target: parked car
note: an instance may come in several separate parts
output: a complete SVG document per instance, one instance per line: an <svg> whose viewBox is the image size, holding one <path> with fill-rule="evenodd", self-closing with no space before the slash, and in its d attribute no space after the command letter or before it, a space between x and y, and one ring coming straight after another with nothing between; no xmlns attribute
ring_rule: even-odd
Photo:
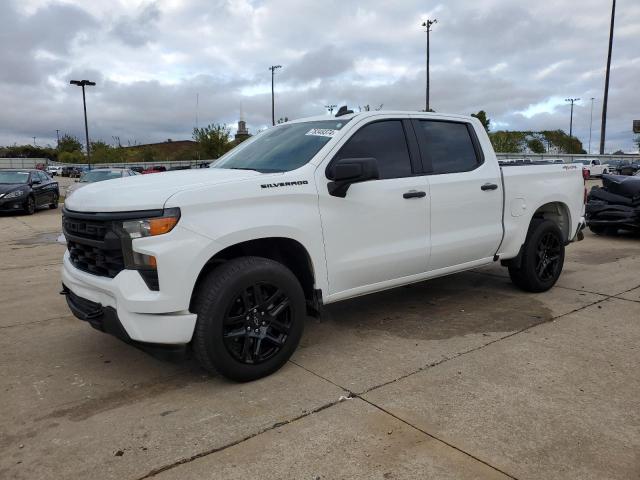
<svg viewBox="0 0 640 480"><path fill-rule="evenodd" d="M142 171L142 174L161 173L166 171L166 167L162 166L152 166L154 167L150 167Z"/></svg>
<svg viewBox="0 0 640 480"><path fill-rule="evenodd" d="M90 170L84 172L78 180L67 188L66 193L66 198L68 198L77 190L91 183L100 182L108 180L136 175L139 175L135 172L126 168L99 168Z"/></svg>
<svg viewBox="0 0 640 480"><path fill-rule="evenodd" d="M83 175L82 174L90 170L91 169L87 166L73 166L70 172L69 176L72 178L79 178Z"/></svg>
<svg viewBox="0 0 640 480"><path fill-rule="evenodd" d="M47 165L46 172L49 173L53 178L53 176L60 175L62 170L62 166L50 165L48 167Z"/></svg>
<svg viewBox="0 0 640 480"><path fill-rule="evenodd" d="M66 165L61 167L60 176L63 177L70 177L71 171L72 171L74 167L70 165Z"/></svg>
<svg viewBox="0 0 640 480"><path fill-rule="evenodd" d="M58 183L41 170L35 169L2 169L0 172L0 211L22 211L29 215L33 214L40 206L48 206L52 208L58 208L59 190Z"/></svg>
<svg viewBox="0 0 640 480"><path fill-rule="evenodd" d="M640 169L640 163L635 162L633 163L627 163L625 162L624 164L617 167L616 172L619 175L631 176L636 174Z"/></svg>
<svg viewBox="0 0 640 480"><path fill-rule="evenodd" d="M498 262L507 267L513 283L525 291L541 292L552 288L562 271L566 244L582 238L585 189L578 165L522 164L500 167L484 127L473 117L417 112L341 112L337 118L318 117L284 123L261 132L205 170L136 177L89 185L71 196L63 212L63 227L68 249L63 259L62 282L70 310L79 318L126 341L176 345L189 344L203 367L239 381L253 380L274 372L286 362L298 345L308 313L317 315L322 305Z"/></svg>
<svg viewBox="0 0 640 480"><path fill-rule="evenodd" d="M137 173L141 174L144 170L144 168L139 166L133 166L129 169Z"/></svg>
<svg viewBox="0 0 640 480"><path fill-rule="evenodd" d="M583 170L585 170L585 178L588 179L592 177L600 177L604 174L610 174L611 170L608 164L603 164L597 159L590 160L579 160L572 162L575 164L579 164L583 165Z"/></svg>

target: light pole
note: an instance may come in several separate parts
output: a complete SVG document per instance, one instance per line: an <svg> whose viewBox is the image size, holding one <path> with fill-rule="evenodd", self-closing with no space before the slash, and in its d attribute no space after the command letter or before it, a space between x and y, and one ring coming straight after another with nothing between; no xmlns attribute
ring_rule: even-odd
<svg viewBox="0 0 640 480"><path fill-rule="evenodd" d="M570 125L570 133L569 131L570 140L570 142L573 137L572 132L573 118L574 104L575 102L580 100L580 98L567 98L569 99L565 99L565 101L570 103L571 104ZM573 145L574 144L570 143L570 149L573 150ZM568 153L573 153L573 151L572 151Z"/></svg>
<svg viewBox="0 0 640 480"><path fill-rule="evenodd" d="M85 131L86 137L87 161L90 170L91 159L90 161L90 148L88 131L87 112L86 107L85 86L95 86L97 83L87 80L71 80L70 84L82 87L83 104L84 112Z"/></svg>
<svg viewBox="0 0 640 480"><path fill-rule="evenodd" d="M330 105L326 105L325 107L328 111L330 115L332 115L334 110L337 106L336 104L332 104Z"/></svg>
<svg viewBox="0 0 640 480"><path fill-rule="evenodd" d="M271 77L272 83L271 87L272 99L272 126L276 125L275 124L275 111L274 90L274 79L275 71L283 66L279 65L269 66L269 70L271 70Z"/></svg>
<svg viewBox="0 0 640 480"><path fill-rule="evenodd" d="M420 26L426 28L427 37L426 50L426 94L425 111L428 112L430 111L430 32L433 25L437 23L437 19L431 20L429 19Z"/></svg>
<svg viewBox="0 0 640 480"><path fill-rule="evenodd" d="M59 149L59 139L60 141L59 133L59 129L56 129L57 141L57 147L55 148Z"/></svg>
<svg viewBox="0 0 640 480"><path fill-rule="evenodd" d="M31 137L33 138L34 146L35 148L36 144L36 137L35 136Z"/></svg>
<svg viewBox="0 0 640 480"><path fill-rule="evenodd" d="M614 30L615 12L616 1L613 0L612 5L609 42L608 49L608 54L606 72L604 93L601 125L600 146L600 154L603 155L605 148L606 126L608 99L610 72L612 53L612 47Z"/></svg>
<svg viewBox="0 0 640 480"><path fill-rule="evenodd" d="M589 141L588 153L591 154L592 131L593 121L593 111L595 98L591 96L591 107L590 120Z"/></svg>

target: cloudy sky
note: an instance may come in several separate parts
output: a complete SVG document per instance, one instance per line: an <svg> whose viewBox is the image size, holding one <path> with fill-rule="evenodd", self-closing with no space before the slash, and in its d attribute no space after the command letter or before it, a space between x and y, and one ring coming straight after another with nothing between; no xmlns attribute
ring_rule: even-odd
<svg viewBox="0 0 640 480"><path fill-rule="evenodd" d="M0 0L0 62L0 144L33 143L55 145L56 129L84 138L80 89L68 85L70 79L90 79L98 83L87 92L90 136L112 143L116 135L126 144L190 138L198 112L199 125L216 122L235 125L242 109L251 131L270 124L270 65L282 64L276 76L276 116L298 117L323 114L326 104L383 105L385 109L417 110L424 108L425 54L426 35L419 25L428 18L438 18L432 34L432 108L438 111L468 114L483 109L487 111L494 129L556 129L569 127L569 108L564 98L581 97L574 114L574 132L588 147L591 98L595 97L592 149L598 147L610 10L609 0L561 0L534 2L527 0L396 0L335 0L114 0L106 1L58 0ZM607 150L635 151L631 123L640 117L640 1L618 0L608 119Z"/></svg>

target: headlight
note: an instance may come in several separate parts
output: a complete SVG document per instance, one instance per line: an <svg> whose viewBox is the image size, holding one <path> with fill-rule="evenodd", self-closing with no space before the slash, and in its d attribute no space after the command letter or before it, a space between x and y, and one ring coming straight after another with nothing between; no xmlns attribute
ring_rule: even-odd
<svg viewBox="0 0 640 480"><path fill-rule="evenodd" d="M15 191L5 194L3 198L7 199L16 198L17 198L24 195L27 192L24 190L15 190Z"/></svg>
<svg viewBox="0 0 640 480"><path fill-rule="evenodd" d="M162 217L158 217L143 219L131 220L123 221L122 226L123 230L128 234L131 239L140 238L165 234L171 231L179 221L181 211L177 208L165 209Z"/></svg>

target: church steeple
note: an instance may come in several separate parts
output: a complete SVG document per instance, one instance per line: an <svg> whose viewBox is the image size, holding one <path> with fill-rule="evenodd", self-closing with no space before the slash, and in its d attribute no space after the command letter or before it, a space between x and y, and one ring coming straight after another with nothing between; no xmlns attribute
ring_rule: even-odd
<svg viewBox="0 0 640 480"><path fill-rule="evenodd" d="M235 137L236 142L239 143L244 140L250 137L249 131L246 126L246 123L244 119L242 104L240 106L240 118L238 124L237 131Z"/></svg>

